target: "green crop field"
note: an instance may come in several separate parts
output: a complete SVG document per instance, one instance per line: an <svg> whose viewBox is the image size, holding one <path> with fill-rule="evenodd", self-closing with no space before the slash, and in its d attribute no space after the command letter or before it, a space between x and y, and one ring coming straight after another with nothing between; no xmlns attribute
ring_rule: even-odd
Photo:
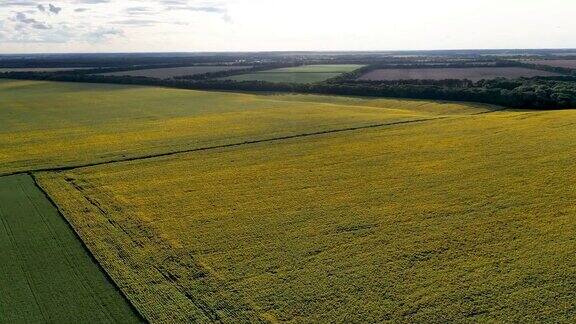
<svg viewBox="0 0 576 324"><path fill-rule="evenodd" d="M454 115L426 121L325 134L69 170L39 174L39 180L93 252L144 316L155 322L169 321L416 322L572 322L576 316L576 185L575 111L523 112L506 111L479 115Z"/></svg>
<svg viewBox="0 0 576 324"><path fill-rule="evenodd" d="M306 65L302 66L285 68L281 68L273 70L260 72L263 73L344 73L351 72L360 68L364 65L350 64L332 64L330 65Z"/></svg>
<svg viewBox="0 0 576 324"><path fill-rule="evenodd" d="M238 75L225 78L229 80L240 81L260 81L278 83L315 83L324 81L333 78L337 76L342 73L292 73L286 72L278 73L268 72L264 73L263 72L259 73L254 73Z"/></svg>
<svg viewBox="0 0 576 324"><path fill-rule="evenodd" d="M343 73L351 72L362 67L362 65L308 65L296 67L275 69L271 70L233 76L224 78L227 79L237 81L262 81L280 83L312 83L321 82L335 77Z"/></svg>
<svg viewBox="0 0 576 324"><path fill-rule="evenodd" d="M0 175L17 172L94 163L185 150L315 132L432 117L449 113L473 113L485 111L491 107L432 102L343 98L306 95L260 95L194 91L147 87L0 80Z"/></svg>
<svg viewBox="0 0 576 324"><path fill-rule="evenodd" d="M129 304L91 258L66 222L35 184L32 178L27 175L0 177L0 323L137 323L141 321Z"/></svg>

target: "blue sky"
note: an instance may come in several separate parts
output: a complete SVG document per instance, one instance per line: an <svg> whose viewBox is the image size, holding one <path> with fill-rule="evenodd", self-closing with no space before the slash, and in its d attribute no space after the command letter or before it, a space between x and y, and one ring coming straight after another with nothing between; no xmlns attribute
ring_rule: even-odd
<svg viewBox="0 0 576 324"><path fill-rule="evenodd" d="M409 0L397 1L375 0L224 0L208 1L186 0L58 0L45 1L24 0L0 0L0 53L49 52L126 52L149 51L247 51L274 50L394 50L490 48L576 48L576 0L479 0L475 1L437 0Z"/></svg>

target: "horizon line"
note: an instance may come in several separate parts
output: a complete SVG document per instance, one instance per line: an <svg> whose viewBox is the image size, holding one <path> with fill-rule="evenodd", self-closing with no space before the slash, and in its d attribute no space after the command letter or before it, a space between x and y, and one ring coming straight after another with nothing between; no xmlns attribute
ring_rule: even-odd
<svg viewBox="0 0 576 324"><path fill-rule="evenodd" d="M147 54L241 54L276 53L278 54L287 53L365 53L384 54L388 53L392 54L397 53L418 53L425 52L429 53L438 52L475 52L527 51L576 51L576 48L563 48L472 48L450 49L417 49L395 50L257 50L235 51L231 50L215 51L148 51L96 52L26 52L0 53L0 56L36 55L89 55L102 54L106 55Z"/></svg>

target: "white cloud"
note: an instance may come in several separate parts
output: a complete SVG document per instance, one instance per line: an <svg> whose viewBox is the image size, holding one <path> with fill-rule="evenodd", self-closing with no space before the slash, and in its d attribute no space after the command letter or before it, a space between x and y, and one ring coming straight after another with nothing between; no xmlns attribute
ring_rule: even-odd
<svg viewBox="0 0 576 324"><path fill-rule="evenodd" d="M249 50L366 50L466 48L530 48L575 47L576 20L572 18L576 8L576 0L492 0L472 1L450 0L413 0L393 1L371 0L342 1L330 0L105 0L49 0L45 1L9 0L0 4L0 20L5 22L0 27L0 51L124 51L192 51ZM20 12L28 22L15 19Z"/></svg>

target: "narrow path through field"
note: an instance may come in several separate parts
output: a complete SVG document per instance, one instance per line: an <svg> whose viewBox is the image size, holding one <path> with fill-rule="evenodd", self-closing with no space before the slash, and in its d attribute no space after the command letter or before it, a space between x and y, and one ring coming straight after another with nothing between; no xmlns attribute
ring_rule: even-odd
<svg viewBox="0 0 576 324"><path fill-rule="evenodd" d="M284 136L265 139L243 141L236 143L197 148L181 150L141 156L116 159L112 159L108 161L67 166L50 168L45 168L31 169L26 171L4 174L0 174L0 176L10 176L27 174L33 172L53 172L70 170L78 168L89 167L108 164L133 161L150 159L187 153L197 152L217 149L235 147L246 145L278 141L316 136L330 134L377 128L414 123L420 123L445 119L450 118L459 118L452 116L441 116L439 117L425 118L368 125L313 132Z"/></svg>

